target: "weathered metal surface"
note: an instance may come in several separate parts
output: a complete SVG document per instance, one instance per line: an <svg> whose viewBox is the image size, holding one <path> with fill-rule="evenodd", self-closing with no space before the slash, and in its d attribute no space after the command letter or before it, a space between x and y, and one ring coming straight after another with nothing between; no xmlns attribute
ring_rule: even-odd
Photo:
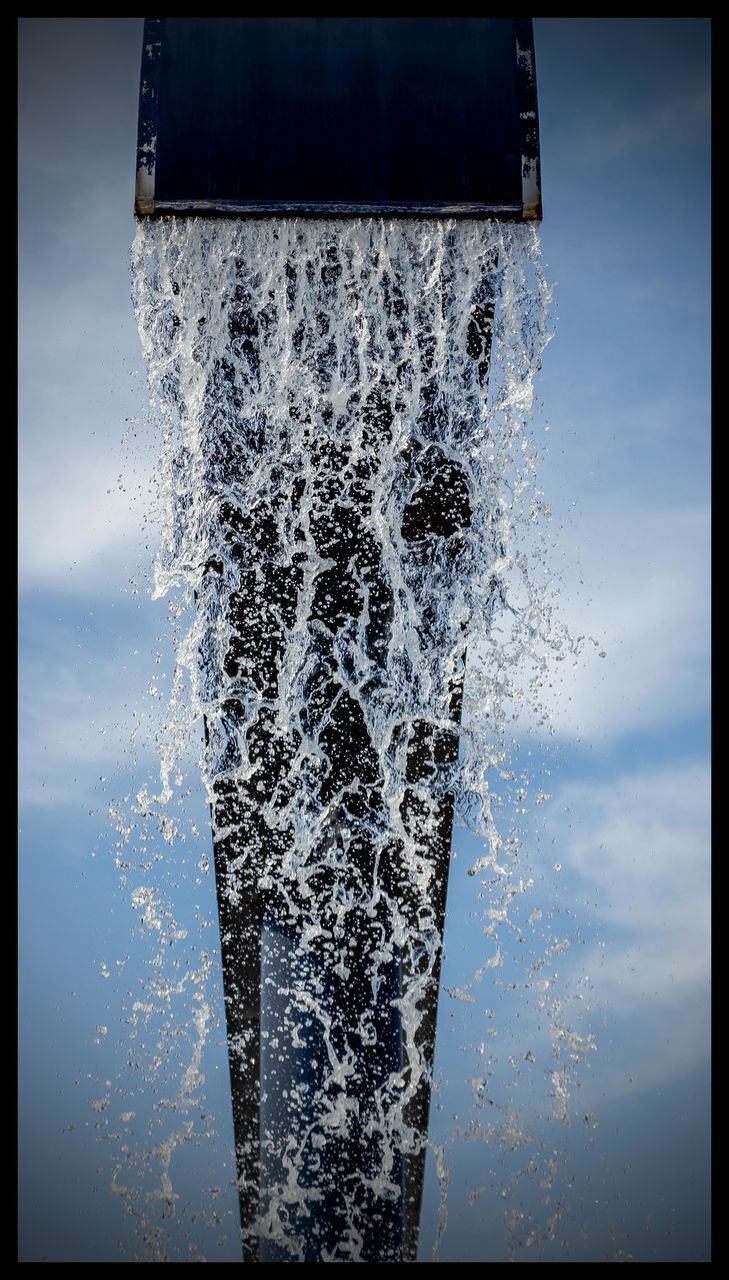
<svg viewBox="0 0 729 1280"><path fill-rule="evenodd" d="M537 108L531 19L431 18L146 18L142 66L136 208L139 217L164 214L241 215L285 214L483 216L522 220L541 217Z"/></svg>

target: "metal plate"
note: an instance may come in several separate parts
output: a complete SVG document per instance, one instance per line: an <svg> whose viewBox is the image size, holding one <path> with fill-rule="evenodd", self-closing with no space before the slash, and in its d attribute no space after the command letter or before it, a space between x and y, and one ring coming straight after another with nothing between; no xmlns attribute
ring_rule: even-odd
<svg viewBox="0 0 729 1280"><path fill-rule="evenodd" d="M531 19L492 18L146 18L141 76L136 211L140 217L158 214L402 214L532 219L541 217L536 89Z"/></svg>

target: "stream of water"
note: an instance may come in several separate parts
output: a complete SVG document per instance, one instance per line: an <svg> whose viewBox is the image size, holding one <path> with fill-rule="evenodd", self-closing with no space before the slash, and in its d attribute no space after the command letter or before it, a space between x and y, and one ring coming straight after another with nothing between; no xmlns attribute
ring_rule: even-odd
<svg viewBox="0 0 729 1280"><path fill-rule="evenodd" d="M548 300L536 227L479 220L263 219L140 221L132 252L134 305L148 368L152 407L165 441L159 477L164 529L155 565L154 594L171 598L179 618L173 686L160 739L160 788L140 792L137 810L165 827L190 741L197 737L216 869L244 1251L265 1261L397 1261L416 1256L452 827L465 828L482 842L468 873L488 891L483 953L473 958L479 976L500 965L498 936L523 885L492 808L505 765L509 698L525 661L538 676L556 639L545 594L534 582L520 533L543 514L529 434L534 379L549 335ZM178 1098L195 1092L210 1011L199 978L190 1019L196 1031ZM181 1129L162 1158L162 1193L173 1203L170 1163ZM153 888L134 888L142 916L157 911Z"/></svg>

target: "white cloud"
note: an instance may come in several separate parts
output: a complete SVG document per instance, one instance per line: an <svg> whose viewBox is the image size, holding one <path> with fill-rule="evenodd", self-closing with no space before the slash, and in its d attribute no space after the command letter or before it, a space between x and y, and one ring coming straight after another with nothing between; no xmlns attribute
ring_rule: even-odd
<svg viewBox="0 0 729 1280"><path fill-rule="evenodd" d="M596 918L596 938L585 950L573 951L561 982L566 990L585 974L592 985L585 1004L606 1017L598 1042L604 1057L590 1063L602 1096L626 1091L629 1086L646 1087L680 1076L707 1059L709 1051L710 921L709 769L706 761L685 760L660 768L637 770L603 780L568 783L555 796L552 819L564 873L576 877L576 886L570 891L583 919ZM613 1040L622 1047L616 1058L606 1051ZM584 902L596 904L588 914Z"/></svg>
<svg viewBox="0 0 729 1280"><path fill-rule="evenodd" d="M51 638L60 655L45 650L43 656L25 659L21 668L23 690L19 746L20 804L46 808L69 804L77 808L84 806L97 791L101 774L113 779L127 765L135 764L135 772L154 764L154 740L163 702L146 696L144 677L150 658L144 654L137 665L132 657L125 662L118 656L83 655L78 639L56 627ZM75 651L80 655L76 663L71 656Z"/></svg>
<svg viewBox="0 0 729 1280"><path fill-rule="evenodd" d="M571 525L572 549L562 549L555 617L583 647L577 659L564 648L562 661L549 657L548 671L539 682L538 696L557 735L597 742L624 734L647 733L686 717L707 713L708 705L708 601L709 597L708 512L702 508L637 512L627 507L622 524L620 503L612 498L609 504L595 504L584 522ZM533 670L526 665L516 684L523 689ZM519 720L521 732L530 730L530 716L524 711Z"/></svg>
<svg viewBox="0 0 729 1280"><path fill-rule="evenodd" d="M100 229L108 225L107 194L99 183L84 194L84 217L74 217L64 205L50 228L51 246L30 221L26 233L37 249L26 248L21 267L20 368L20 559L24 584L93 595L130 575L127 566L135 563L148 540L144 528L150 516L152 482L160 446L146 420L147 398L141 350L130 299L129 263L119 228L108 246ZM134 231L129 215L129 244ZM148 563L157 540L153 537Z"/></svg>
<svg viewBox="0 0 729 1280"><path fill-rule="evenodd" d="M24 585L43 585L55 591L71 591L96 595L100 587L118 592L135 567L150 565L157 539L156 531L150 536L149 525L153 477L138 464L132 465L120 452L111 453L101 445L73 454L64 454L50 448L48 456L27 471L20 495L20 563Z"/></svg>
<svg viewBox="0 0 729 1280"><path fill-rule="evenodd" d="M599 913L611 930L621 931L620 953L600 980L601 989L622 1002L647 995L664 1003L684 1002L687 989L708 980L709 964L709 770L705 762L682 761L660 769L630 773L598 782L572 783L560 790L558 804L573 819L563 837L563 859L597 897Z"/></svg>

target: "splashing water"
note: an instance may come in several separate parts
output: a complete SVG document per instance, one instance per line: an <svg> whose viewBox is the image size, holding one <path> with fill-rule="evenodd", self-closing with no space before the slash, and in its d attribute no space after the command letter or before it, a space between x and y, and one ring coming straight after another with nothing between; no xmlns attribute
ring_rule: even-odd
<svg viewBox="0 0 729 1280"><path fill-rule="evenodd" d="M324 1261L401 1260L414 1255L427 1127L451 829L454 819L485 841L470 874L487 874L492 889L486 934L495 939L514 895L491 807L491 775L503 762L510 674L524 654L536 662L549 634L548 611L514 542L517 524L539 515L525 430L532 406L532 382L550 331L535 227L468 220L161 220L140 223L133 249L133 294L155 410L163 426L163 537L155 568L155 594L174 593L189 627L179 633L174 687L161 746L161 791L141 798L146 811L162 815L179 783L180 761L192 733L205 738L200 767L212 814L244 1240L263 1260ZM135 904L150 929L156 920L154 895L139 890ZM204 1042L207 1005L200 1003L199 1045ZM199 1051L181 1095L195 1086ZM480 971L499 965L498 943Z"/></svg>

